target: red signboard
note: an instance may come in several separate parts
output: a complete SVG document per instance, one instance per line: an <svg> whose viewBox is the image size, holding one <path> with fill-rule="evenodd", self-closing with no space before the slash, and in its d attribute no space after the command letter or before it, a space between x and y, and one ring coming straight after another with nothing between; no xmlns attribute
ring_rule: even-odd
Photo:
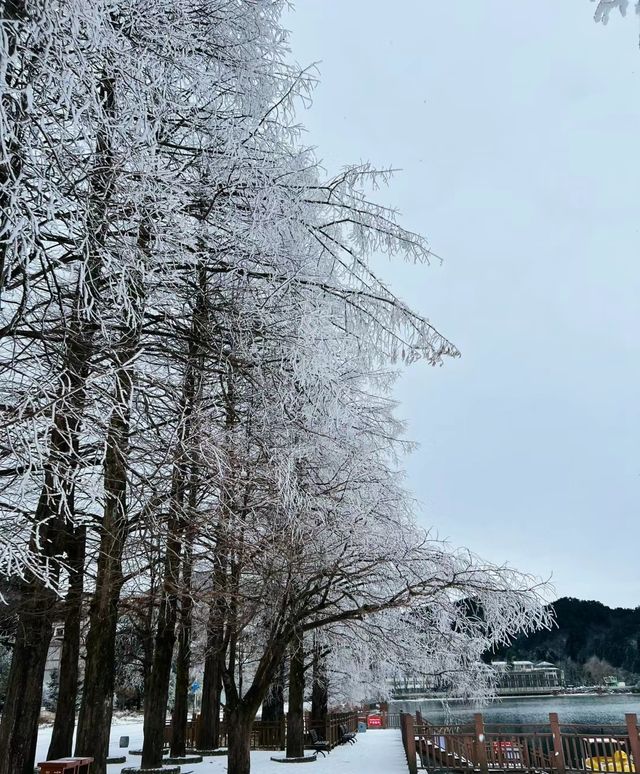
<svg viewBox="0 0 640 774"><path fill-rule="evenodd" d="M367 718L367 724L368 728L382 728L382 717L379 715L369 715Z"/></svg>

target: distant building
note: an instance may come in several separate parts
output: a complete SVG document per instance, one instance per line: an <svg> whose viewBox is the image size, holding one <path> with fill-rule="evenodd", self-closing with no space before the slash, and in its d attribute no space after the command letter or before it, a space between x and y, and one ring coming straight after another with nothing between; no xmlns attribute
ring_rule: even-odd
<svg viewBox="0 0 640 774"><path fill-rule="evenodd" d="M416 698L428 696L432 694L434 690L433 681L427 682L424 678L420 678L412 676L405 676L401 678L388 678L386 681L389 687L391 696L395 699L406 698Z"/></svg>
<svg viewBox="0 0 640 774"><path fill-rule="evenodd" d="M613 675L609 675L604 677L602 682L605 687L610 688L622 688L626 687L626 682L620 680L617 676Z"/></svg>
<svg viewBox="0 0 640 774"><path fill-rule="evenodd" d="M542 692L548 690L559 689L564 686L564 675L562 670L550 662L515 661L511 662L501 661L492 661L491 665L497 673L497 691L502 694L535 692Z"/></svg>
<svg viewBox="0 0 640 774"><path fill-rule="evenodd" d="M53 633L48 652L45 669L43 686L47 689L52 678L52 674L57 674L59 670L62 648L62 642L64 635L64 625L61 623L56 623L53 628Z"/></svg>
<svg viewBox="0 0 640 774"><path fill-rule="evenodd" d="M551 662L513 661L492 661L491 666L496 673L496 691L497 695L544 694L561 690L564 686L564 672ZM446 684L441 684L433 677L428 680L410 675L397 678L389 678L387 682L391 696L395 699L410 699L441 695L447 688Z"/></svg>

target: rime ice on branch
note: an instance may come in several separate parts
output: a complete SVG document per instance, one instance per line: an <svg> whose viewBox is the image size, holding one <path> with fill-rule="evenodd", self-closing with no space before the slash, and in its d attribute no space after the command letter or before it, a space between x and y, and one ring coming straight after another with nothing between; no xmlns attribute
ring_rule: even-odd
<svg viewBox="0 0 640 774"><path fill-rule="evenodd" d="M86 668L75 752L96 756L96 774L105 773L121 613L139 622L144 649L145 731L143 765L160 766L173 652L178 646L181 699L188 684L191 649L200 648L205 662L202 745L215 745L222 685L230 719L229 772L248 774L250 725L293 642L303 649L315 642L331 653L333 669L360 659L353 684L375 686L401 668L445 676L471 696L490 691L490 677L478 663L482 651L524 629L549 624L536 581L433 541L416 526L413 501L403 487L401 459L409 446L394 415L392 363L423 359L435 365L459 352L426 318L407 307L371 270L370 258L381 253L418 263L430 261L429 246L366 193L387 182L389 174L360 164L326 181L312 151L302 146L295 120L296 102L309 96L314 78L290 66L278 1L66 0L57 4L13 0L3 5L1 106L0 461L0 565L19 628L42 645L34 657L18 639L0 732L0 774L16 774L31 768L47 648L54 619L64 610L68 658L56 732L57 755L71 754L77 684L78 627L83 593L91 594ZM383 671L367 670L358 642L391 636ZM187 721L184 702L174 719L174 734Z"/></svg>

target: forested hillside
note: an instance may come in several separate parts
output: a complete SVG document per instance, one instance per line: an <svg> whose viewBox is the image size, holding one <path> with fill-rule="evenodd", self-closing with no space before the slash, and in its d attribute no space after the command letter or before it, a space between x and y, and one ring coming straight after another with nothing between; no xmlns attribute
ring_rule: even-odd
<svg viewBox="0 0 640 774"><path fill-rule="evenodd" d="M496 655L511 658L551 661L565 666L567 684L588 681L598 683L604 675L614 673L627 678L640 675L640 609L612 608L596 601L563 597L553 603L558 626L550 631L541 631L518 637L511 647L503 649Z"/></svg>

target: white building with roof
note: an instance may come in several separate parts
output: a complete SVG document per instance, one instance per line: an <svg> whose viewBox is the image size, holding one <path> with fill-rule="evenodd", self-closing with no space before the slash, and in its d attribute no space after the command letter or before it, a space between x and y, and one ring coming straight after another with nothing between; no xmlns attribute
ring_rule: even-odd
<svg viewBox="0 0 640 774"><path fill-rule="evenodd" d="M547 661L534 662L526 660L516 660L512 662L502 661L492 661L491 665L497 673L498 693L502 694L531 693L539 693L561 689L564 685L564 672L554 664Z"/></svg>

